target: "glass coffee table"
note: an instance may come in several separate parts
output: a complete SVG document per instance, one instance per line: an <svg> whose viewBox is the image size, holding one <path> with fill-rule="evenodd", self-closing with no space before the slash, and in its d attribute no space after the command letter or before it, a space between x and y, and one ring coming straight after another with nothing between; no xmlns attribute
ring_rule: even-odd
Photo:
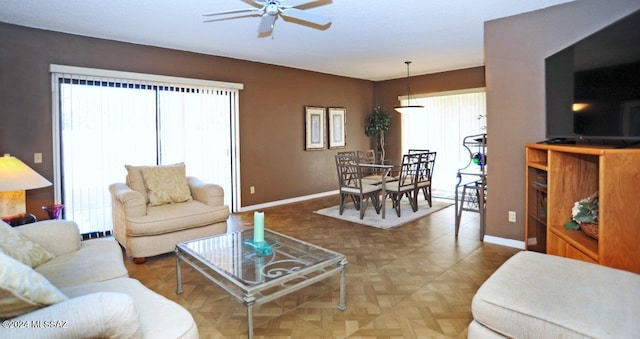
<svg viewBox="0 0 640 339"><path fill-rule="evenodd" d="M338 309L342 311L346 309L345 300L345 269L347 261L344 255L323 248L276 232L265 229L264 234L265 243L256 246L253 242L253 228L237 232L229 233L178 243L175 250L176 256L177 294L183 293L182 287L180 261L184 262L212 282L244 304L247 308L248 334L249 338L253 338L253 309L254 305L268 302L340 273L340 298Z"/></svg>

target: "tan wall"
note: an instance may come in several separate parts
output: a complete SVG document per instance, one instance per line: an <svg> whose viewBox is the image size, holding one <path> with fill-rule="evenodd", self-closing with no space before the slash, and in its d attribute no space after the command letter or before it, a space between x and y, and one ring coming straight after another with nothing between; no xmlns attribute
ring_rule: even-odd
<svg viewBox="0 0 640 339"><path fill-rule="evenodd" d="M0 153L11 153L52 181L53 173L51 120L51 97L49 64L56 64L244 83L244 89L240 94L240 138L242 207L337 190L335 167L333 157L337 150L304 152L304 105L347 108L347 150L370 148L370 140L364 134L364 120L376 102L391 109L397 104L397 97L406 91L405 79L386 81L377 85L370 81L342 77L234 59L84 37L0 23L0 44L4 47L0 57ZM416 77L411 83L417 92L429 92L483 86L483 67ZM53 187L27 191L27 209L42 218L46 215L40 211L40 205L53 203ZM400 151L400 123L394 121L389 143ZM43 164L34 164L32 160L35 152L43 152ZM255 186L257 193L250 195L249 186Z"/></svg>
<svg viewBox="0 0 640 339"><path fill-rule="evenodd" d="M489 162L488 166L489 201L487 205L487 234L499 237L524 241L525 178L524 149L526 143L545 140L545 103L544 62L545 58L640 8L638 1L626 0L605 1L595 0L583 0L520 15L491 21L485 24L485 55L487 102L487 123ZM517 212L517 223L508 223L507 217L509 209Z"/></svg>
<svg viewBox="0 0 640 339"><path fill-rule="evenodd" d="M364 118L373 108L373 82L246 61L84 37L5 24L0 23L0 94L0 153L12 153L53 182L51 110L51 84L48 70L51 63L76 66L244 83L244 89L240 94L240 135L242 202L246 206L330 191L337 189L333 150L304 152L304 105L347 108L347 149L363 149L369 147L369 139L363 134ZM40 211L40 206L53 202L53 187L27 191L28 210L43 218L47 215ZM37 152L43 153L43 164L34 164L32 155ZM256 194L249 194L249 186L255 186Z"/></svg>

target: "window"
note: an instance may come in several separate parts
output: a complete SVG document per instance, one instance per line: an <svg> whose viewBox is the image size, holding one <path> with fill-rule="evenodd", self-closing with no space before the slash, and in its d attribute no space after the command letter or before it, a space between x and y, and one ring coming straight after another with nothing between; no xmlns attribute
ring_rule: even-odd
<svg viewBox="0 0 640 339"><path fill-rule="evenodd" d="M444 92L412 99L412 104L424 105L424 111L401 114L402 128L402 149L404 155L410 149L428 149L437 153L432 185L433 195L442 198L453 198L457 179L456 175L459 168L464 167L469 161L469 154L462 146L462 141L465 136L486 133L486 97L484 89L474 89L466 91ZM407 104L405 99L401 104Z"/></svg>
<svg viewBox="0 0 640 339"><path fill-rule="evenodd" d="M54 91L54 154L56 159L55 178L56 201L64 203L65 219L77 221L82 233L107 232L112 229L111 202L108 186L115 182L124 182L126 175L125 164L137 165L166 164L185 162L188 175L221 185L225 191L225 203L231 206L235 184L233 180L235 171L233 159L238 90L242 86L222 87L205 86L201 84L189 84L189 79L180 79L179 83L166 81L175 78L160 77L155 81L144 75L52 65L52 84Z"/></svg>

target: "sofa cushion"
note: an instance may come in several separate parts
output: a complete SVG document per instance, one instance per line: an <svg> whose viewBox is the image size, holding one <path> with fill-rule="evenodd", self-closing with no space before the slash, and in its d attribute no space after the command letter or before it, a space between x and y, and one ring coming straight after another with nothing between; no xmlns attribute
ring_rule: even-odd
<svg viewBox="0 0 640 339"><path fill-rule="evenodd" d="M22 234L42 247L58 256L64 254L74 252L80 249L81 243L81 238L77 224L69 220L43 220L34 223L26 224L16 228Z"/></svg>
<svg viewBox="0 0 640 339"><path fill-rule="evenodd" d="M156 206L171 203L179 203L192 200L192 198L188 184L184 163L179 165L167 166L149 167L141 169L142 174L149 199L149 206Z"/></svg>
<svg viewBox="0 0 640 339"><path fill-rule="evenodd" d="M19 326L0 328L0 337L9 338L37 339L42 338L141 338L140 320L132 298L128 294L108 292L100 292L75 297L62 302L27 313L12 319L15 324L31 324L28 329ZM47 320L49 325L45 326Z"/></svg>
<svg viewBox="0 0 640 339"><path fill-rule="evenodd" d="M128 224L126 231L128 236L143 236L168 233L185 229L204 226L226 221L228 217L228 206L224 205L215 207L207 205L195 200L178 204L172 204L150 207L147 210L147 215L136 217L127 218Z"/></svg>
<svg viewBox="0 0 640 339"><path fill-rule="evenodd" d="M0 251L0 318L4 319L12 317L49 305L64 301L68 298L54 286L45 278L31 268L7 255Z"/></svg>
<svg viewBox="0 0 640 339"><path fill-rule="evenodd" d="M504 339L505 337L499 333L495 332L479 323L474 319L469 325L467 331L467 339L479 338L482 339Z"/></svg>
<svg viewBox="0 0 640 339"><path fill-rule="evenodd" d="M485 327L508 337L567 338L571 337L618 338L627 338L636 337L640 331L640 323L637 318L640 313L640 303L631 300L640 294L640 275L603 266L560 257L532 252L520 252L505 262L478 290L472 301L472 311L474 319Z"/></svg>
<svg viewBox="0 0 640 339"><path fill-rule="evenodd" d="M128 273L124 264L121 248L115 240L110 238L103 238L83 241L78 251L60 255L48 262L37 267L36 270L48 279L51 283L60 288L122 277L128 277Z"/></svg>
<svg viewBox="0 0 640 339"><path fill-rule="evenodd" d="M55 254L45 249L22 234L16 229L2 221L0 221L0 250L17 260L33 268L38 266L56 257Z"/></svg>
<svg viewBox="0 0 640 339"><path fill-rule="evenodd" d="M81 285L62 289L62 291L71 298L98 292L110 292L123 293L128 295L132 298L140 320L140 328L142 333L145 338L198 338L198 330L193 318L187 310L176 303L156 293L142 285L138 280L127 278L120 278L94 283Z"/></svg>

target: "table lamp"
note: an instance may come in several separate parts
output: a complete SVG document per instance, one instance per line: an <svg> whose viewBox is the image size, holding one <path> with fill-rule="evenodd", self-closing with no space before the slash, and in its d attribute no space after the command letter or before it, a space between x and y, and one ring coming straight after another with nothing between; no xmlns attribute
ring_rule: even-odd
<svg viewBox="0 0 640 339"><path fill-rule="evenodd" d="M26 211L26 197L25 190L40 188L52 185L52 183L15 157L5 154L0 160L0 217L5 221L11 224L11 220L18 218L24 215Z"/></svg>

